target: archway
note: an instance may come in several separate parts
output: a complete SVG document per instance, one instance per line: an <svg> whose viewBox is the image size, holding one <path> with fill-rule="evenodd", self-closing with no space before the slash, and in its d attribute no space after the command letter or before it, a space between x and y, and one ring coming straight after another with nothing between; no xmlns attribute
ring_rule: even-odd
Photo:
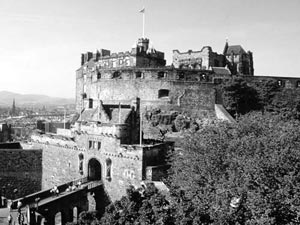
<svg viewBox="0 0 300 225"><path fill-rule="evenodd" d="M77 223L78 217L78 209L79 208L75 207L73 209L73 220L71 220L75 223Z"/></svg>
<svg viewBox="0 0 300 225"><path fill-rule="evenodd" d="M88 167L88 179L91 180L101 180L101 165L99 161L97 159L93 158L89 160Z"/></svg>
<svg viewBox="0 0 300 225"><path fill-rule="evenodd" d="M55 221L54 224L57 225L62 225L62 214L63 213L59 212L55 214L55 219L54 217Z"/></svg>

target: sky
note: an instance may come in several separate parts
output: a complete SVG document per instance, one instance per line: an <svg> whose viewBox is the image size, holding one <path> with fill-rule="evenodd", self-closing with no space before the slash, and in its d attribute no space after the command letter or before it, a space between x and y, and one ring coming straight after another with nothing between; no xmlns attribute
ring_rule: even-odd
<svg viewBox="0 0 300 225"><path fill-rule="evenodd" d="M75 98L75 72L80 66L81 53L92 51L102 48L116 52L129 51L138 38L142 37L142 14L138 12L145 6L145 36L150 39L156 49L164 52L169 66L172 62L172 50L176 49L180 51L199 50L204 46L211 46L214 52L222 53L227 37L230 45L241 45L247 51L253 51L255 75L300 77L300 72L295 69L300 63L300 0L150 0L47 0L0 0L0 60L1 72L0 89L25 94L43 94L56 97Z"/></svg>

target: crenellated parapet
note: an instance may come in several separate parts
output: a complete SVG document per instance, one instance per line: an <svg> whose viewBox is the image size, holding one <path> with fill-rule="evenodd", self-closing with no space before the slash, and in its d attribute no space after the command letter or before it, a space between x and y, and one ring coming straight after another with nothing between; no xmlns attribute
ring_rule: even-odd
<svg viewBox="0 0 300 225"><path fill-rule="evenodd" d="M128 126L125 124L95 124L97 123L90 125L85 125L79 124L78 127L80 129L76 130L84 134L95 135L109 137L117 138L118 139L126 137L129 135L128 132Z"/></svg>
<svg viewBox="0 0 300 225"><path fill-rule="evenodd" d="M122 52L116 53L111 53L110 50L101 49L96 51L95 53L89 52L81 55L81 67L79 70L86 72L87 70L94 71L101 69L115 68L132 67L161 67L166 65L166 62L164 58L164 53L155 50L154 47L150 45L149 39L139 38L135 46L132 47L131 51Z"/></svg>

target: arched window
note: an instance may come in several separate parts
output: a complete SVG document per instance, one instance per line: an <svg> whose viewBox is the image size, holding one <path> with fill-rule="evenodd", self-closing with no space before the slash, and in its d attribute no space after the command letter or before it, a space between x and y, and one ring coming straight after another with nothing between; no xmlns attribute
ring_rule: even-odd
<svg viewBox="0 0 300 225"><path fill-rule="evenodd" d="M163 71L159 71L158 73L158 77L159 79L164 78L166 73Z"/></svg>
<svg viewBox="0 0 300 225"><path fill-rule="evenodd" d="M79 157L79 172L82 176L83 174L83 164L84 156L81 152L78 157Z"/></svg>
<svg viewBox="0 0 300 225"><path fill-rule="evenodd" d="M113 75L112 78L120 78L121 76L121 72L119 71L115 71L114 73L113 71Z"/></svg>
<svg viewBox="0 0 300 225"><path fill-rule="evenodd" d="M63 213L59 212L55 214L55 225L62 225L62 214Z"/></svg>
<svg viewBox="0 0 300 225"><path fill-rule="evenodd" d="M110 181L111 179L111 168L112 162L110 158L107 158L106 161L106 179Z"/></svg>
<svg viewBox="0 0 300 225"><path fill-rule="evenodd" d="M169 90L165 89L160 89L158 92L158 98L168 97L169 95Z"/></svg>
<svg viewBox="0 0 300 225"><path fill-rule="evenodd" d="M93 99L90 98L89 101L89 107L90 109L93 108Z"/></svg>
<svg viewBox="0 0 300 225"><path fill-rule="evenodd" d="M76 223L77 223L78 217L78 211L77 207L74 207L73 210L73 222Z"/></svg>
<svg viewBox="0 0 300 225"><path fill-rule="evenodd" d="M101 79L101 74L98 70L97 72L97 78L98 80Z"/></svg>

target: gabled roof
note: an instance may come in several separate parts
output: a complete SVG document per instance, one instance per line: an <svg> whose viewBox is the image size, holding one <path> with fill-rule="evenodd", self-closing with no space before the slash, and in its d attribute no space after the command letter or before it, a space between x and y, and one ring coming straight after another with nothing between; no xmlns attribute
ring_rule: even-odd
<svg viewBox="0 0 300 225"><path fill-rule="evenodd" d="M82 121L98 121L98 120L103 123L126 123L130 115L132 110L129 108L121 108L120 112L118 107L110 107L104 104L101 108L97 107L92 109L85 109L82 113L81 117ZM111 116L111 118L110 119L106 111L109 111Z"/></svg>
<svg viewBox="0 0 300 225"><path fill-rule="evenodd" d="M216 74L223 75L231 75L231 73L229 69L225 67L211 67L212 71Z"/></svg>
<svg viewBox="0 0 300 225"><path fill-rule="evenodd" d="M246 53L244 49L243 50L242 46L238 45L230 45L232 46L228 46L227 50L226 55L230 55L232 53L235 55L237 55Z"/></svg>
<svg viewBox="0 0 300 225"><path fill-rule="evenodd" d="M82 112L81 116L81 120L84 121L93 121L96 119L93 117L97 116L96 113L97 113L97 109L86 109Z"/></svg>
<svg viewBox="0 0 300 225"><path fill-rule="evenodd" d="M119 112L119 109L117 108L115 108L111 110L111 118L110 123L124 123L122 124L126 123L132 111L131 109L126 109L122 108ZM119 120L120 118L120 122Z"/></svg>

